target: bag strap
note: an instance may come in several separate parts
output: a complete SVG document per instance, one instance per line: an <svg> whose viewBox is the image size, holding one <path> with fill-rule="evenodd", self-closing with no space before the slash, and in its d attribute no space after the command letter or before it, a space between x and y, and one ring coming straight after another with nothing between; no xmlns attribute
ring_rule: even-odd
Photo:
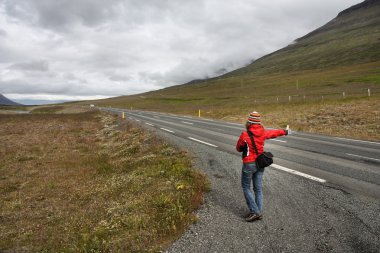
<svg viewBox="0 0 380 253"><path fill-rule="evenodd" d="M248 130L247 131L247 132L249 136L253 146L255 150L256 156L259 156L256 145L255 143L253 134Z"/></svg>

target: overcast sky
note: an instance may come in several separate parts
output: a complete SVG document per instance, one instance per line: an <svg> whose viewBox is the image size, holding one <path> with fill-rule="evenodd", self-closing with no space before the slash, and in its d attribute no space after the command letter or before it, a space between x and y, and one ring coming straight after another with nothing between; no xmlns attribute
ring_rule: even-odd
<svg viewBox="0 0 380 253"><path fill-rule="evenodd" d="M196 79L215 76L245 65L251 61L291 43L296 39L321 26L335 17L342 10L361 1L352 0L206 0L179 1L175 0L0 0L0 93L18 101L35 100L71 100L99 98L140 93L187 82Z"/></svg>

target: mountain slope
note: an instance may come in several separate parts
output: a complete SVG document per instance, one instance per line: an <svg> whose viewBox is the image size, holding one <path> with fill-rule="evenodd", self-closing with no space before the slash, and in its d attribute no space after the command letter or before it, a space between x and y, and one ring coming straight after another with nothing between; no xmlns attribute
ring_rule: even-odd
<svg viewBox="0 0 380 253"><path fill-rule="evenodd" d="M380 61L380 0L368 0L351 7L339 13L337 17L329 22L325 25L298 39L292 44L282 49L261 58L244 68L229 73L228 76L244 73L251 72L259 74L265 73L266 74L275 72L294 71L310 69L315 69L354 64Z"/></svg>
<svg viewBox="0 0 380 253"><path fill-rule="evenodd" d="M1 94L0 95L0 105L20 105L20 104L13 101L7 98Z"/></svg>

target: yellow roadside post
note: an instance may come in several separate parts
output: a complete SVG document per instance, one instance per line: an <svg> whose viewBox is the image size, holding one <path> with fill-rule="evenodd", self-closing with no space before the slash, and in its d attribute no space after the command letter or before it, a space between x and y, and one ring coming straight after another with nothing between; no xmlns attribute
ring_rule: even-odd
<svg viewBox="0 0 380 253"><path fill-rule="evenodd" d="M201 115L201 110L199 109L198 116L200 119Z"/></svg>
<svg viewBox="0 0 380 253"><path fill-rule="evenodd" d="M125 119L125 112L122 112L122 119Z"/></svg>

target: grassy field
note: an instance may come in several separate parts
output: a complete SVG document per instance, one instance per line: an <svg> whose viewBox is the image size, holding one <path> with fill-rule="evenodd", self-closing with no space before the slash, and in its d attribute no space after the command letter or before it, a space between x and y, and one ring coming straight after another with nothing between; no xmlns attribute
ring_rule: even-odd
<svg viewBox="0 0 380 253"><path fill-rule="evenodd" d="M207 184L204 175L192 169L189 154L172 147L152 134L119 119L93 111L84 112L80 109L70 109L58 107L43 108L45 113L22 115L0 115L0 195L0 251L14 252L155 252L162 249L182 232L186 226L197 219L192 213L203 201L203 193ZM64 110L72 113L52 114Z"/></svg>

